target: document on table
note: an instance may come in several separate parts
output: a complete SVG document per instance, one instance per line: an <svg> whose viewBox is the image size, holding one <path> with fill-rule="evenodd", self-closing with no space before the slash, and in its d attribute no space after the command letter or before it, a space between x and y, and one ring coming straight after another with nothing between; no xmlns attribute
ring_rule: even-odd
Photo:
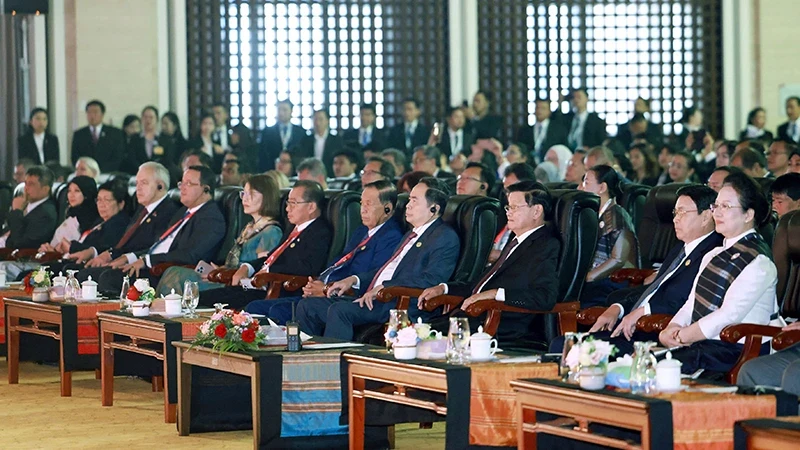
<svg viewBox="0 0 800 450"><path fill-rule="evenodd" d="M326 343L304 344L302 349L331 349L346 348L361 347L365 344L357 343L343 342L345 343Z"/></svg>
<svg viewBox="0 0 800 450"><path fill-rule="evenodd" d="M526 356L505 358L499 359L499 362L504 363L540 363L542 359L542 355L529 355L531 356Z"/></svg>

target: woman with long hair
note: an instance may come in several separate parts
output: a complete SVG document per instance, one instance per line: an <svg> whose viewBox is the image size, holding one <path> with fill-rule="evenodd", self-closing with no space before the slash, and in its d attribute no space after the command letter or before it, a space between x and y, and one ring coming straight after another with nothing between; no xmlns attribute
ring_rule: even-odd
<svg viewBox="0 0 800 450"><path fill-rule="evenodd" d="M629 160L632 166L632 170L629 174L629 178L636 183L651 186L656 186L661 173L658 161L650 145L648 144L634 144L629 150Z"/></svg>

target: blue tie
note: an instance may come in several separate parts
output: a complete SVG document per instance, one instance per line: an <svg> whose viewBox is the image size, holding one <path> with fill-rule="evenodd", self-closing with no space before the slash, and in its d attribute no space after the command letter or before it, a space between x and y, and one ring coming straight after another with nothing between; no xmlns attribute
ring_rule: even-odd
<svg viewBox="0 0 800 450"><path fill-rule="evenodd" d="M406 125L405 138L405 145L407 149L410 149L412 144L412 139L413 135L411 132L411 127L410 125Z"/></svg>

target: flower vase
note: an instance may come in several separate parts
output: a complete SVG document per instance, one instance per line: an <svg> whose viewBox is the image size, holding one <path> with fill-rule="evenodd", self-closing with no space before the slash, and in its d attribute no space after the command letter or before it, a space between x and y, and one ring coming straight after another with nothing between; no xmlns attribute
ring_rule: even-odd
<svg viewBox="0 0 800 450"><path fill-rule="evenodd" d="M43 287L35 287L32 293L32 301L37 302L45 302L49 301L50 297L49 288Z"/></svg>
<svg viewBox="0 0 800 450"><path fill-rule="evenodd" d="M581 388L588 390L599 390L605 387L606 365L595 365L593 366L582 366L579 373L579 384Z"/></svg>
<svg viewBox="0 0 800 450"><path fill-rule="evenodd" d="M416 345L412 346L400 346L396 344L392 346L394 354L396 360L409 360L417 358L417 349Z"/></svg>

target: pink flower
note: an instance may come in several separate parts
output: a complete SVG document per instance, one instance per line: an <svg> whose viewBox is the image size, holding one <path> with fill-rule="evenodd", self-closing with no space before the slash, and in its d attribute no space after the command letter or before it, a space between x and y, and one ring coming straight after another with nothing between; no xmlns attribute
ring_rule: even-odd
<svg viewBox="0 0 800 450"><path fill-rule="evenodd" d="M233 323L236 325L244 325L248 323L248 319L250 319L244 314L234 314L232 320L233 318Z"/></svg>

